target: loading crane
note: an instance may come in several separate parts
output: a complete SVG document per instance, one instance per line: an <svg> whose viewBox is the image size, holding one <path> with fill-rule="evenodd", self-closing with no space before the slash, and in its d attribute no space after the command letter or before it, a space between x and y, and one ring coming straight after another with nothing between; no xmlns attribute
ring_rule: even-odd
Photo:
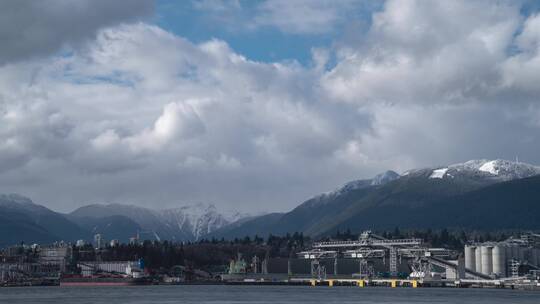
<svg viewBox="0 0 540 304"><path fill-rule="evenodd" d="M301 253L300 257L312 260L312 264L320 265L319 260L323 258L331 257L335 258L339 255L350 258L358 259L360 264L360 276L365 277L371 276L374 273L368 269L368 259L380 258L385 259L387 255L389 258L389 268L391 276L396 276L398 268L398 259L406 258L410 260L410 264L412 272L411 275L422 276L427 276L431 271L433 265L446 269L450 269L458 274L465 273L474 278L479 279L491 279L489 276L461 267L457 264L447 261L445 258L455 254L453 251L442 248L431 248L423 245L423 240L418 238L388 239L375 234L370 231L365 231L359 236L358 240L344 241L332 241L316 242L312 244L312 249Z"/></svg>
<svg viewBox="0 0 540 304"><path fill-rule="evenodd" d="M417 238L395 239L387 239L376 235L369 231L365 231L360 236L358 240L346 241L315 242L312 247L317 249L328 248L355 248L372 249L382 248L389 251L390 272L392 276L397 276L398 248L408 248L421 245L423 240ZM355 257L359 259L361 264L367 264L367 258L374 258L375 256L370 257L358 256Z"/></svg>
<svg viewBox="0 0 540 304"><path fill-rule="evenodd" d="M311 260L311 277L317 277L319 280L326 279L326 270L325 266L320 263L320 260L324 258L334 258L335 261L337 261L338 251L332 250L323 250L316 248L316 249L305 251L299 252L298 255L302 258Z"/></svg>

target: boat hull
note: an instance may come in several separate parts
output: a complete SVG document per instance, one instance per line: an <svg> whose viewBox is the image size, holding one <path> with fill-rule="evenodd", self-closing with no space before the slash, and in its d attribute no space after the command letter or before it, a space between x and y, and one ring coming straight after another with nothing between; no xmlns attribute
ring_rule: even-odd
<svg viewBox="0 0 540 304"><path fill-rule="evenodd" d="M59 285L64 287L71 286L124 286L143 285L147 285L151 284L151 281L142 279L122 278L71 278L67 279L60 279Z"/></svg>

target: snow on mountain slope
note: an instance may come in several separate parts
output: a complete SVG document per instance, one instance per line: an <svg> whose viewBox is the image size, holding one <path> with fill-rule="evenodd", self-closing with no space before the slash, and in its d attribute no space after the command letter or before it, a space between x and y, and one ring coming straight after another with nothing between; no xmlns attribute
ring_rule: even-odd
<svg viewBox="0 0 540 304"><path fill-rule="evenodd" d="M297 210L315 208L331 204L344 195L356 190L365 189L366 192L388 186L391 187L392 182L397 180L401 188L411 186L430 187L432 183L422 183L423 178L435 182L447 180L453 183L457 181L461 188L473 189L499 182L540 175L540 167L524 163L497 159L499 160L472 160L462 163L445 166L410 170L400 175L392 171L388 171L369 179L351 181L333 191L316 196L306 201L300 205ZM114 215L123 215L133 220L144 230L150 233L156 234L163 239L186 240L199 240L226 226L247 219L250 215L232 211L226 212L219 210L213 204L197 204L162 210L151 210L147 208L125 205L91 205L80 208L72 213L73 216L85 217L104 217ZM359 195L365 192L360 190ZM408 183L410 179L413 183Z"/></svg>
<svg viewBox="0 0 540 304"><path fill-rule="evenodd" d="M380 186L400 178L400 174L390 170L377 175L371 179L360 180L356 180L349 182L338 188L332 191L326 192L316 196L303 203L304 206L315 206L327 203L333 198L347 193L351 191L372 187Z"/></svg>
<svg viewBox="0 0 540 304"><path fill-rule="evenodd" d="M455 178L461 176L472 176L481 179L488 179L496 181L506 181L515 179L524 178L536 175L540 175L540 167L521 162L504 160L499 159L495 160L471 160L464 163L453 164L446 167L433 169L429 178Z"/></svg>
<svg viewBox="0 0 540 304"><path fill-rule="evenodd" d="M82 217L103 218L114 215L121 215L129 218L141 226L145 234L143 237L151 237L157 239L194 240L198 240L214 231L250 215L232 211L224 212L217 209L215 205L199 203L198 204L188 205L176 208L157 210L136 206L117 204L111 204L105 205L101 204L87 205L76 210L71 213L72 216L82 218Z"/></svg>
<svg viewBox="0 0 540 304"><path fill-rule="evenodd" d="M387 171L376 176L371 179L357 180L349 182L340 187L335 190L321 194L305 202L306 206L315 206L327 203L334 197L347 193L354 190L366 188L372 186L380 186L403 177L413 178L418 177L422 178L426 176L430 179L445 179L449 178L454 179L464 178L468 181L477 181L481 183L490 183L510 180L528 177L536 175L540 175L540 167L520 162L497 159L498 160L483 160L472 160L462 163L454 164L442 167L409 170L400 175L393 171Z"/></svg>
<svg viewBox="0 0 540 304"><path fill-rule="evenodd" d="M372 177L370 185L383 185L387 183L395 180L399 178L400 176L399 174L393 171L390 170L383 173L376 175L373 179Z"/></svg>
<svg viewBox="0 0 540 304"><path fill-rule="evenodd" d="M448 170L448 168L443 168L439 169L433 170L432 175L431 173L430 178L443 178Z"/></svg>
<svg viewBox="0 0 540 304"><path fill-rule="evenodd" d="M174 229L185 231L189 231L193 236L194 240L198 240L206 235L231 223L241 218L240 213L235 213L229 217L219 212L215 205L198 203L193 205L184 206L179 208L162 210L157 212L162 219L164 224Z"/></svg>
<svg viewBox="0 0 540 304"><path fill-rule="evenodd" d="M485 172L487 172L493 175L498 175L499 171L497 167L496 169L496 161L490 161L485 163L477 170L479 170Z"/></svg>

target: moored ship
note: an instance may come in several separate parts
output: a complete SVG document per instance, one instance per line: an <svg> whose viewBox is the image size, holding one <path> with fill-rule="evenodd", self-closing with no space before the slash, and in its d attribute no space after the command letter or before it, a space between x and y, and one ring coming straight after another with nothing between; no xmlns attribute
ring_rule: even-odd
<svg viewBox="0 0 540 304"><path fill-rule="evenodd" d="M148 277L142 277L136 278L128 276L124 277L124 276L85 277L79 276L70 276L68 277L63 277L59 280L60 286L121 286L144 285L148 285L152 284L152 280Z"/></svg>

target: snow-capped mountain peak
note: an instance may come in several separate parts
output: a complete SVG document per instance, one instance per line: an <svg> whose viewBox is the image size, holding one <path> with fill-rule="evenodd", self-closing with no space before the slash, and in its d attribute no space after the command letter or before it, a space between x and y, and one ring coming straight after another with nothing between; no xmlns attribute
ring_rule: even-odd
<svg viewBox="0 0 540 304"><path fill-rule="evenodd" d="M79 218L104 218L115 215L127 217L140 226L141 230L140 232L142 237L149 237L157 239L165 239L189 241L198 240L214 231L250 215L232 211L228 212L222 212L213 204L196 203L173 208L156 210L138 206L118 204L96 204L84 206L72 212L70 215ZM139 231L132 231L133 235L138 234Z"/></svg>
<svg viewBox="0 0 540 304"><path fill-rule="evenodd" d="M357 180L345 183L344 185L332 191L326 192L314 197L308 201L310 205L314 205L323 204L329 198L341 195L358 189L362 189L373 186L379 186L383 185L400 178L400 175L393 171L389 170L384 172L377 175L371 179Z"/></svg>
<svg viewBox="0 0 540 304"><path fill-rule="evenodd" d="M431 176L430 174L430 178L438 178L443 179L446 174L448 170L448 168L439 168L441 169L437 169L433 170Z"/></svg>
<svg viewBox="0 0 540 304"><path fill-rule="evenodd" d="M34 205L34 203L29 198L22 196L18 194L0 194L0 204L7 204L7 202L14 204L27 205Z"/></svg>
<svg viewBox="0 0 540 304"><path fill-rule="evenodd" d="M460 175L473 175L479 178L484 178L504 181L528 177L540 174L540 167L529 164L516 161L511 161L499 159L495 160L489 160L484 159L480 160L472 160L462 163L455 164L444 167L440 167L433 169L429 177L434 179L453 178Z"/></svg>
<svg viewBox="0 0 540 304"><path fill-rule="evenodd" d="M485 172L487 172L493 175L497 175L499 174L499 170L497 166L497 161L490 161L485 163L477 170L479 170Z"/></svg>
<svg viewBox="0 0 540 304"><path fill-rule="evenodd" d="M234 211L222 212L213 204L195 203L197 204L187 205L181 207L156 211L159 216L165 224L171 229L190 233L196 241L216 230L250 215Z"/></svg>
<svg viewBox="0 0 540 304"><path fill-rule="evenodd" d="M375 176L371 181L371 185L383 185L394 180L398 179L400 176L399 174L393 171L389 170L387 171L382 173Z"/></svg>

